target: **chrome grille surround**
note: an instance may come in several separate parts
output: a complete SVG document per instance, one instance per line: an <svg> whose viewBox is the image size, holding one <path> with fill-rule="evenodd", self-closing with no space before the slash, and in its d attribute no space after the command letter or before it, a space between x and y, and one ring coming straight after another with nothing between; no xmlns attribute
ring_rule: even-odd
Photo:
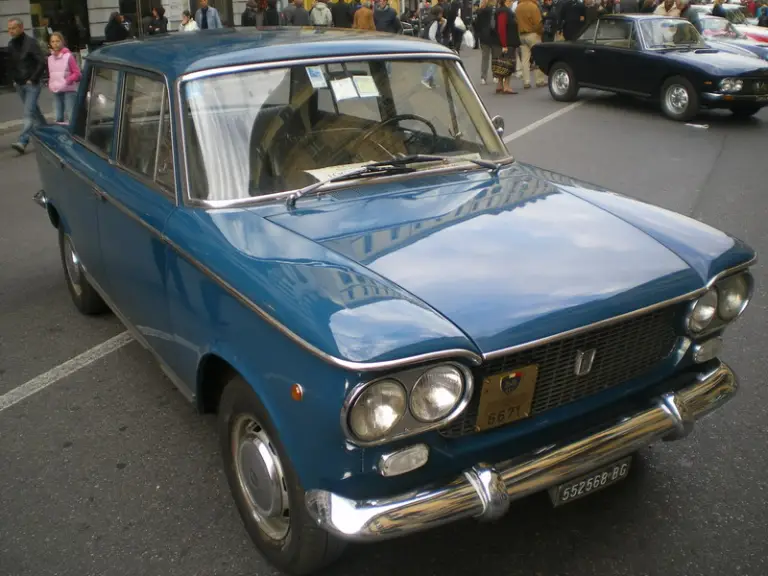
<svg viewBox="0 0 768 576"><path fill-rule="evenodd" d="M479 384L485 376L506 372L530 364L537 364L539 369L530 417L534 417L549 410L568 404L637 378L648 372L673 353L679 335L676 327L680 320L681 306L673 305L593 330L549 342L533 348L488 361L476 370L475 378ZM478 385L470 403L462 415L439 432L445 438L457 438L475 433L475 425L482 386ZM591 371L581 377L575 375L577 353L589 350L596 350ZM513 425L522 421L507 424Z"/></svg>

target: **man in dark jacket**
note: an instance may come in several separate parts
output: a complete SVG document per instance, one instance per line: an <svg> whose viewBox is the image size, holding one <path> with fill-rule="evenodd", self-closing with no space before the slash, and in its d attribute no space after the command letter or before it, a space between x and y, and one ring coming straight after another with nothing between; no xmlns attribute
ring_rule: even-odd
<svg viewBox="0 0 768 576"><path fill-rule="evenodd" d="M351 28L353 16L352 6L344 0L338 0L330 5L334 26L338 28Z"/></svg>
<svg viewBox="0 0 768 576"><path fill-rule="evenodd" d="M41 88L40 82L47 64L46 59L35 39L25 34L22 21L16 18L11 18L8 22L8 31L11 38L8 45L10 68L10 73L14 86L24 105L23 120L23 128L18 140L11 147L19 153L23 155L28 144L31 129L38 124L46 124L46 120L40 110L38 104Z"/></svg>
<svg viewBox="0 0 768 576"><path fill-rule="evenodd" d="M396 11L389 5L388 0L379 0L376 8L374 11L374 21L377 31L388 32L396 34L400 33L402 30L402 26Z"/></svg>

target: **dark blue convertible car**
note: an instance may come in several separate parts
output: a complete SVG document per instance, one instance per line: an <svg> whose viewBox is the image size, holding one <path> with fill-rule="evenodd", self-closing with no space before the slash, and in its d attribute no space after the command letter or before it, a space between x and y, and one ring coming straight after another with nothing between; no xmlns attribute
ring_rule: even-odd
<svg viewBox="0 0 768 576"><path fill-rule="evenodd" d="M718 358L724 330L742 314L752 294L754 251L737 239L683 216L513 160L505 149L502 119L489 117L456 54L436 43L370 32L296 29L202 32L109 45L88 56L72 125L42 127L35 135L42 190L35 195L58 233L64 277L75 306L88 315L112 310L201 412L217 412L224 472L247 531L262 554L285 573L306 574L336 559L347 541L378 541L465 518L493 519L505 514L512 500L547 490L555 506L565 504L618 482L630 474L633 454L655 441L684 438L696 421L723 405L738 390L733 371Z"/></svg>
<svg viewBox="0 0 768 576"><path fill-rule="evenodd" d="M703 108L730 110L735 116L750 117L768 104L768 62L751 55L734 54L734 50L719 50L708 45L693 25L685 19L653 15L604 15L585 29L576 41L540 43L533 48L534 61L549 77L549 91L556 101L570 101L576 99L580 87L594 88L659 101L664 114L673 120L690 121Z"/></svg>

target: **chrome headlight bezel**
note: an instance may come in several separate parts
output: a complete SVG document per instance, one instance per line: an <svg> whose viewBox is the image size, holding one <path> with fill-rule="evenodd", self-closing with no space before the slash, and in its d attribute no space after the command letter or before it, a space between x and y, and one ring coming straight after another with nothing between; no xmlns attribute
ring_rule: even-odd
<svg viewBox="0 0 768 576"><path fill-rule="evenodd" d="M740 92L743 88L743 82L740 78L728 77L721 79L718 86L720 90L725 93L736 93Z"/></svg>
<svg viewBox="0 0 768 576"><path fill-rule="evenodd" d="M355 446L364 447L377 446L419 434L445 426L457 418L468 406L474 391L474 383L472 373L469 368L458 362L445 361L402 370L359 383L348 393L341 410L341 425L347 440ZM406 392L406 407L403 415L389 432L380 438L369 440L359 438L352 429L350 419L352 411L357 402L366 390L384 380L393 380L402 385ZM431 422L426 422L417 418L411 411L411 394L416 384L426 373L442 366L449 366L457 370L463 377L463 389L455 406L443 417Z"/></svg>
<svg viewBox="0 0 768 576"><path fill-rule="evenodd" d="M744 270L719 278L708 285L706 291L697 298L691 302L685 317L685 328L688 335L695 339L701 339L725 328L741 317L751 301L754 288L754 278L748 270ZM721 316L721 303L728 295L729 286L733 285L742 280L745 284L747 292L740 306L737 314L730 318ZM703 298L711 294L715 294L716 302L713 318L700 330L696 330L692 324L693 315Z"/></svg>

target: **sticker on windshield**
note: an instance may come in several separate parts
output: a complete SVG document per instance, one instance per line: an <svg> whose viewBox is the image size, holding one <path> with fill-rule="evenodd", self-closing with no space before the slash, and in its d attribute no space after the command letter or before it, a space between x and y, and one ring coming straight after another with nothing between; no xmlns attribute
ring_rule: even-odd
<svg viewBox="0 0 768 576"><path fill-rule="evenodd" d="M353 77L355 86L361 98L372 97L377 97L381 96L371 75L357 75Z"/></svg>
<svg viewBox="0 0 768 576"><path fill-rule="evenodd" d="M322 66L309 66L305 68L311 84L314 89L327 88L327 84L324 72Z"/></svg>
<svg viewBox="0 0 768 576"><path fill-rule="evenodd" d="M335 96L336 100L339 101L358 97L358 93L351 78L347 77L342 79L335 80L331 80L330 84Z"/></svg>

